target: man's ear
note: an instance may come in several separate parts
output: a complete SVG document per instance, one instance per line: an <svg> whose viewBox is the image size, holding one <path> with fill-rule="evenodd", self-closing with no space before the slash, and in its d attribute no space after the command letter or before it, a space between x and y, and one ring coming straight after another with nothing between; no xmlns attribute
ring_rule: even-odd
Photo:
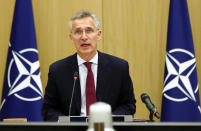
<svg viewBox="0 0 201 131"><path fill-rule="evenodd" d="M98 40L101 40L102 38L102 30L98 30Z"/></svg>
<svg viewBox="0 0 201 131"><path fill-rule="evenodd" d="M73 42L72 36L73 37L71 33L69 35L70 40Z"/></svg>

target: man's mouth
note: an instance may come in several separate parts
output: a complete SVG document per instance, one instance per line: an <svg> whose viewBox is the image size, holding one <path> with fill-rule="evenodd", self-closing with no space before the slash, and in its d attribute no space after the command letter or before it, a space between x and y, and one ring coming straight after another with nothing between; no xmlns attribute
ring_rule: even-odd
<svg viewBox="0 0 201 131"><path fill-rule="evenodd" d="M91 44L84 43L80 45L83 47L91 46L89 45Z"/></svg>

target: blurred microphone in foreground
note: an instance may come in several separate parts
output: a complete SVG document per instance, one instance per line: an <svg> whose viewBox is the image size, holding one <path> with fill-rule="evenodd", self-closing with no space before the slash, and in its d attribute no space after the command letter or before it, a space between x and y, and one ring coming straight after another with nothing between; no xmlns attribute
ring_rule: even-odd
<svg viewBox="0 0 201 131"><path fill-rule="evenodd" d="M90 106L89 115L89 126L87 130L88 131L116 131L113 129L112 122L112 116L111 107L110 105L103 102L97 102L95 103Z"/></svg>

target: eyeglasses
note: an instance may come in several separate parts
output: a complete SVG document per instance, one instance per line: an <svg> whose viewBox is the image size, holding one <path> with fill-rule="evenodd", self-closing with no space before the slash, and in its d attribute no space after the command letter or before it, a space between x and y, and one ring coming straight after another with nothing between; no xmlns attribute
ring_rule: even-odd
<svg viewBox="0 0 201 131"><path fill-rule="evenodd" d="M87 35L90 36L91 35L95 32L97 31L91 28L88 28L84 30L80 29L76 29L75 31L72 31L73 35L74 35L78 37L82 36L84 32L86 36Z"/></svg>

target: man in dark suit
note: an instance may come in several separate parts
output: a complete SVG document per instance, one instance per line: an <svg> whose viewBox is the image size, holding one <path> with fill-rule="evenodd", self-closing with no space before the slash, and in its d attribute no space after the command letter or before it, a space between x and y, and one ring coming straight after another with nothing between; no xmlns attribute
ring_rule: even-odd
<svg viewBox="0 0 201 131"><path fill-rule="evenodd" d="M59 116L69 115L74 116L87 116L88 114L89 101L93 102L100 101L105 102L111 105L113 115L133 115L136 110L134 94L132 81L129 74L129 69L128 62L122 59L97 51L97 42L101 39L102 35L99 22L95 15L87 11L81 11L71 18L69 23L71 32L69 36L71 40L74 44L76 48L77 52L73 55L63 59L56 62L51 65L49 70L47 86L45 92L44 101L42 109L42 114L45 121L57 121ZM75 79L74 76L75 72L79 72L78 78L75 84L73 92L73 87ZM90 64L90 70L88 67L86 63ZM72 104L70 103L72 98Z"/></svg>

